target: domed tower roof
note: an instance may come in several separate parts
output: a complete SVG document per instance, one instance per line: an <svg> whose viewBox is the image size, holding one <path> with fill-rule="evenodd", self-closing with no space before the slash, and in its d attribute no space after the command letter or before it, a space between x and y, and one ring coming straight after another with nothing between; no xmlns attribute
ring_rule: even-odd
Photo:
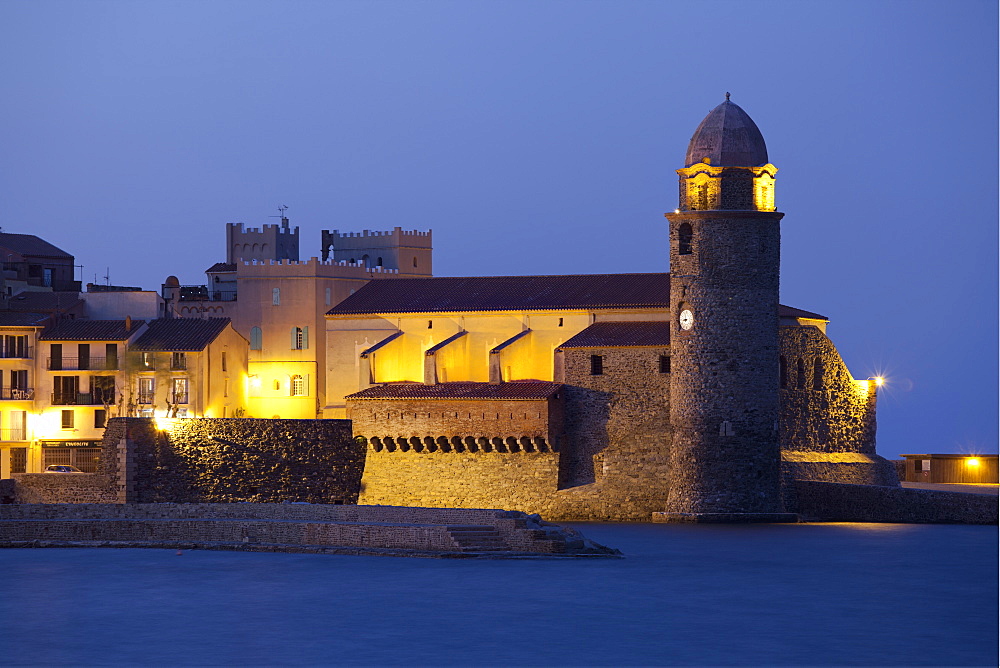
<svg viewBox="0 0 1000 668"><path fill-rule="evenodd" d="M726 100L711 111L699 125L690 141L685 158L685 167L701 162L708 157L712 166L761 166L769 163L765 142L761 133L755 123L743 109L729 101L729 93L726 93Z"/></svg>

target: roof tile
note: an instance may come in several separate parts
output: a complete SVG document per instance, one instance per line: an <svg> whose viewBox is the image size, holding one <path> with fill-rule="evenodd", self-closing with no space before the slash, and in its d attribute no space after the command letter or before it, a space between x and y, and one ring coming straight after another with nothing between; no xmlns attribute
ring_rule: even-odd
<svg viewBox="0 0 1000 668"><path fill-rule="evenodd" d="M616 347L658 346L668 346L670 342L670 323L666 321L648 321L644 322L626 321L624 322L599 322L591 325L558 347L561 348Z"/></svg>
<svg viewBox="0 0 1000 668"><path fill-rule="evenodd" d="M231 323L229 318L196 319L192 318L175 318L173 319L158 319L150 322L149 326L129 348L138 351L202 351Z"/></svg>
<svg viewBox="0 0 1000 668"><path fill-rule="evenodd" d="M62 320L39 336L39 341L121 341L127 339L146 322L142 320L131 320L131 327L126 329L126 320Z"/></svg>
<svg viewBox="0 0 1000 668"><path fill-rule="evenodd" d="M558 393L563 384L544 381L515 381L497 384L476 382L458 382L429 385L418 383L395 383L372 387L347 396L347 400L394 399L433 400L438 399L461 400L531 400L546 399Z"/></svg>

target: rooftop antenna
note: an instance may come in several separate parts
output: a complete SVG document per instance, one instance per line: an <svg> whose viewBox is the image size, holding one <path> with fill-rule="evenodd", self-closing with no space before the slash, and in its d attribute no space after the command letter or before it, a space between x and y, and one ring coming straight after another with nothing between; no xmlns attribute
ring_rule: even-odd
<svg viewBox="0 0 1000 668"><path fill-rule="evenodd" d="M106 285L110 285L110 271L109 267L106 267L106 274L102 277L105 279Z"/></svg>
<svg viewBox="0 0 1000 668"><path fill-rule="evenodd" d="M280 217L282 226L287 228L289 225L289 220L285 214L288 208L287 205L282 205L278 207L279 212L279 216L268 216L271 217Z"/></svg>

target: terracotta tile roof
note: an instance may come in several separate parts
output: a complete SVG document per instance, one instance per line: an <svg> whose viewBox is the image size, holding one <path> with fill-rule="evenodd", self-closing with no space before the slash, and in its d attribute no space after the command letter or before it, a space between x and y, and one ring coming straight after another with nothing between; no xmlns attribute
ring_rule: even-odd
<svg viewBox="0 0 1000 668"><path fill-rule="evenodd" d="M206 270L206 273L231 272L236 272L236 263L229 263L219 262L216 263Z"/></svg>
<svg viewBox="0 0 1000 668"><path fill-rule="evenodd" d="M62 312L67 311L83 304L83 300L79 299L79 294L75 292L46 292L24 291L8 299L8 309L14 311L47 312Z"/></svg>
<svg viewBox="0 0 1000 668"><path fill-rule="evenodd" d="M467 400L491 399L496 400L535 400L548 398L558 393L563 384L544 381L516 381L496 384L477 382L457 382L428 385L417 383L395 383L372 387L347 396L347 400L388 399Z"/></svg>
<svg viewBox="0 0 1000 668"><path fill-rule="evenodd" d="M615 274L539 276L412 278L371 281L329 311L331 315L374 313L412 313L476 311L539 310L562 310L576 308L666 308L669 300L669 273Z"/></svg>
<svg viewBox="0 0 1000 668"><path fill-rule="evenodd" d="M126 329L125 320L62 320L38 337L40 341L121 341L126 339L146 322L142 320L131 320L131 328Z"/></svg>
<svg viewBox="0 0 1000 668"><path fill-rule="evenodd" d="M828 317L822 315L799 309L782 305L779 305L779 317L787 317L800 318L815 319L829 321Z"/></svg>
<svg viewBox="0 0 1000 668"><path fill-rule="evenodd" d="M591 325L558 347L561 348L616 347L660 346L668 346L670 342L670 323L666 321L647 321L645 322L598 322Z"/></svg>
<svg viewBox="0 0 1000 668"><path fill-rule="evenodd" d="M20 326L20 327L43 326L48 322L49 315L40 313L22 312L2 311L0 314L0 327L4 326L11 327Z"/></svg>
<svg viewBox="0 0 1000 668"><path fill-rule="evenodd" d="M150 322L149 326L130 347L133 351L201 351L214 341L230 322L229 318L196 319L192 318L175 318L173 319L158 319Z"/></svg>
<svg viewBox="0 0 1000 668"><path fill-rule="evenodd" d="M49 257L71 258L74 257L50 243L34 235L26 234L0 233L0 247L12 250L22 255L32 256Z"/></svg>
<svg viewBox="0 0 1000 668"><path fill-rule="evenodd" d="M409 278L371 281L327 312L331 315L343 315L389 313L422 313L476 311L557 310L581 308L639 308L666 309L669 305L670 278L668 273L647 273L643 274L612 274L533 276ZM779 305L779 316L826 319L823 315Z"/></svg>

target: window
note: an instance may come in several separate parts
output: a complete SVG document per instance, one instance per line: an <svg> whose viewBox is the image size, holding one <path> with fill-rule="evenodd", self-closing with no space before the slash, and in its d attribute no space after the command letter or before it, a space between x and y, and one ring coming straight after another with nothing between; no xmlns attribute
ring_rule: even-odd
<svg viewBox="0 0 1000 668"><path fill-rule="evenodd" d="M75 419L74 410L61 410L61 429L70 429L74 428Z"/></svg>
<svg viewBox="0 0 1000 668"><path fill-rule="evenodd" d="M110 405L115 403L115 376L92 376L90 380L91 403Z"/></svg>
<svg viewBox="0 0 1000 668"><path fill-rule="evenodd" d="M91 369L90 362L90 344L78 344L78 369L83 370Z"/></svg>
<svg viewBox="0 0 1000 668"><path fill-rule="evenodd" d="M433 327L433 321L429 319L427 327L428 329L432 329Z"/></svg>
<svg viewBox="0 0 1000 668"><path fill-rule="evenodd" d="M53 379L53 398L52 403L55 405L74 405L78 403L79 385L79 376L55 376Z"/></svg>
<svg viewBox="0 0 1000 668"><path fill-rule="evenodd" d="M144 405L149 405L153 404L155 392L155 378L140 378L138 382L138 403Z"/></svg>
<svg viewBox="0 0 1000 668"><path fill-rule="evenodd" d="M33 390L29 387L28 380L28 370L12 370L10 373L10 399L33 399Z"/></svg>
<svg viewBox="0 0 1000 668"><path fill-rule="evenodd" d="M414 257L413 258L412 264L415 269L418 266L417 259L418 258Z"/></svg>
<svg viewBox="0 0 1000 668"><path fill-rule="evenodd" d="M816 358L814 361L813 388L815 390L823 390L823 375L824 369L820 358Z"/></svg>
<svg viewBox="0 0 1000 668"><path fill-rule="evenodd" d="M50 349L49 370L62 370L62 344L50 344Z"/></svg>
<svg viewBox="0 0 1000 668"><path fill-rule="evenodd" d="M591 375L603 375L603 356L599 355L591 355Z"/></svg>
<svg viewBox="0 0 1000 668"><path fill-rule="evenodd" d="M564 318L560 317L559 319L558 317L558 327L563 327L564 325Z"/></svg>
<svg viewBox="0 0 1000 668"><path fill-rule="evenodd" d="M797 367L797 389L804 389L806 384L806 377L805 368L803 360L799 358L796 363Z"/></svg>
<svg viewBox="0 0 1000 668"><path fill-rule="evenodd" d="M9 415L10 419L10 427L7 431L7 438L14 441L19 441L27 440L26 419L27 411L11 411ZM22 470L21 472L26 472Z"/></svg>
<svg viewBox="0 0 1000 668"><path fill-rule="evenodd" d="M106 420L107 412L105 409L96 409L94 416L94 428L105 428L106 424Z"/></svg>
<svg viewBox="0 0 1000 668"><path fill-rule="evenodd" d="M28 336L24 335L5 335L3 339L2 357L7 358L25 358L29 357L28 350Z"/></svg>
<svg viewBox="0 0 1000 668"><path fill-rule="evenodd" d="M787 361L784 356L779 356L780 378L780 387L784 389L788 387L788 374Z"/></svg>
<svg viewBox="0 0 1000 668"><path fill-rule="evenodd" d="M142 352L141 355L140 366L145 370L152 370L155 368L154 359L155 361L154 353L150 352Z"/></svg>
<svg viewBox="0 0 1000 668"><path fill-rule="evenodd" d="M659 373L670 373L670 357L667 355L659 355Z"/></svg>
<svg viewBox="0 0 1000 668"><path fill-rule="evenodd" d="M332 288L329 287L325 288L325 305L330 307L331 303L331 289Z"/></svg>
<svg viewBox="0 0 1000 668"><path fill-rule="evenodd" d="M25 473L27 464L27 448L10 448L10 461L11 473Z"/></svg>
<svg viewBox="0 0 1000 668"><path fill-rule="evenodd" d="M250 350L262 350L262 332L261 328L254 326L250 331Z"/></svg>
<svg viewBox="0 0 1000 668"><path fill-rule="evenodd" d="M224 397L229 397L230 380L229 378L225 378L224 381Z"/></svg>
<svg viewBox="0 0 1000 668"><path fill-rule="evenodd" d="M688 223L682 223L678 229L678 254L683 255L692 254L693 240L693 231L692 226Z"/></svg>
<svg viewBox="0 0 1000 668"><path fill-rule="evenodd" d="M171 370L187 370L186 357L186 353L182 352L173 352L171 356Z"/></svg>
<svg viewBox="0 0 1000 668"><path fill-rule="evenodd" d="M290 391L291 396L305 396L308 394L306 380L300 375L291 376Z"/></svg>
<svg viewBox="0 0 1000 668"><path fill-rule="evenodd" d="M119 368L118 361L118 344L114 343L106 344L104 370L116 370Z"/></svg>
<svg viewBox="0 0 1000 668"><path fill-rule="evenodd" d="M184 378L174 378L172 381L172 395L170 404L188 404L188 379Z"/></svg>
<svg viewBox="0 0 1000 668"><path fill-rule="evenodd" d="M381 267L383 266L383 261L382 257L378 257L376 261L376 266Z"/></svg>
<svg viewBox="0 0 1000 668"><path fill-rule="evenodd" d="M280 288L276 287L272 291L272 305L280 305Z"/></svg>
<svg viewBox="0 0 1000 668"><path fill-rule="evenodd" d="M221 355L221 370L224 372L228 371L227 370L227 356L226 352L222 352Z"/></svg>
<svg viewBox="0 0 1000 668"><path fill-rule="evenodd" d="M308 349L308 327L301 328L293 327L291 331L291 349L296 350Z"/></svg>

